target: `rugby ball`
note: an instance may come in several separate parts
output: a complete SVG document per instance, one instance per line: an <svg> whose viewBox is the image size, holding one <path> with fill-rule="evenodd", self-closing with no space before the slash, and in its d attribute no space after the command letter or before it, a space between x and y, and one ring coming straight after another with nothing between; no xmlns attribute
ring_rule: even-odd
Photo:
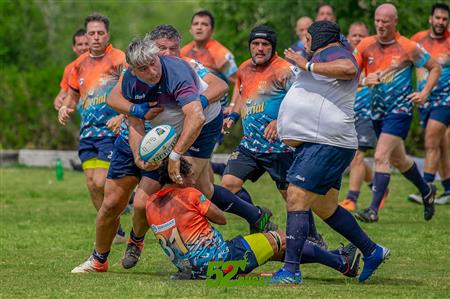
<svg viewBox="0 0 450 299"><path fill-rule="evenodd" d="M176 132L174 128L169 125L160 125L150 130L143 138L140 144L139 149L139 155L140 159L146 162L151 163L158 163L165 159L169 155L173 148L176 142Z"/></svg>

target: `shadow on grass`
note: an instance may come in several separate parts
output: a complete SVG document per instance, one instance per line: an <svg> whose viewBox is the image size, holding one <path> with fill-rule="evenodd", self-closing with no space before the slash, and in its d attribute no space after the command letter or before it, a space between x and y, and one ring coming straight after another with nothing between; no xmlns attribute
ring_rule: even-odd
<svg viewBox="0 0 450 299"><path fill-rule="evenodd" d="M392 278L375 278L360 284L363 285L388 285L397 286L395 285L402 286L416 286L425 285L419 280L408 279ZM359 284L357 278L353 279L337 278L309 277L305 277L305 281L311 280L312 281L328 283L339 285L345 285L350 283L353 284Z"/></svg>

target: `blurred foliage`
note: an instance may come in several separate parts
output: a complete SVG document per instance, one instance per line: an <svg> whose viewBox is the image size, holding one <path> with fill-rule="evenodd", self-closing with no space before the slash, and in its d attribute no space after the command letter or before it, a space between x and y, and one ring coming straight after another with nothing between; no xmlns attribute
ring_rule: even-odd
<svg viewBox="0 0 450 299"><path fill-rule="evenodd" d="M187 43L190 39L189 28L192 13L200 9L210 9L216 17L215 37L233 52L239 64L248 58L248 33L254 25L264 23L272 25L277 30L279 53L297 40L293 28L298 17L305 15L314 17L317 4L324 1L263 0L199 1L167 1L123 0L112 1L102 0L86 1L65 0L61 1L51 0L1 0L0 5L0 102L2 109L0 113L0 148L46 148L75 149L77 144L78 128L76 121L64 128L58 125L52 103L59 89L59 82L64 66L76 57L71 51L72 35L78 28L84 27L84 17L96 11L108 16L111 22L110 29L112 45L123 50L133 37L144 34L160 23L171 24L178 28ZM341 27L344 33L353 21L365 21L373 31L373 11L383 1L373 0L332 0L327 2L334 6ZM402 34L409 36L418 31L428 27L427 20L433 0L418 1L398 0L393 2L399 9L399 29ZM415 121L407 142L409 151L414 152L422 147L421 131ZM241 135L241 126L236 126L226 138L220 150L228 152L237 144Z"/></svg>

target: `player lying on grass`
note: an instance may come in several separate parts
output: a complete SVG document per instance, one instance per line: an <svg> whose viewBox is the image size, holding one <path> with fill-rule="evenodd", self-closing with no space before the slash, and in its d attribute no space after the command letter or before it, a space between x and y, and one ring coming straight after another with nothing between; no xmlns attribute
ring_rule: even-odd
<svg viewBox="0 0 450 299"><path fill-rule="evenodd" d="M168 160L163 161L159 169L160 173L160 182L163 187L158 193L151 195L146 204L146 215L148 223L160 244L164 252L178 269L177 278L201 279L206 277L208 262L213 261L227 261L248 260L245 269L236 274L248 273L270 260L282 261L284 257L285 245L285 233L279 230L242 236L238 236L231 240L225 241L221 233L210 225L210 222L221 225L227 224L224 213L198 190L192 187L195 183L191 165L182 157L180 163L180 174L183 179L183 184L177 184L173 182L168 174ZM352 243L334 251L327 251L308 241L304 244L302 263L320 263L330 267L350 277L356 277L359 267L360 253Z"/></svg>

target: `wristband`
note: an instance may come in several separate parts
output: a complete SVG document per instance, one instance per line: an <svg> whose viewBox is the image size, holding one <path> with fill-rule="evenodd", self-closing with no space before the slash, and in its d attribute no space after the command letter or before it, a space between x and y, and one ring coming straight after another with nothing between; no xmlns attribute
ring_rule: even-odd
<svg viewBox="0 0 450 299"><path fill-rule="evenodd" d="M314 63L310 62L309 61L306 65L306 70L309 72L314 72Z"/></svg>
<svg viewBox="0 0 450 299"><path fill-rule="evenodd" d="M240 114L236 112L233 112L229 114L228 118L232 120L233 120L234 124L235 123L240 119Z"/></svg>
<svg viewBox="0 0 450 299"><path fill-rule="evenodd" d="M148 102L140 104L132 104L129 109L128 114L131 116L138 118L145 119L145 116L150 109L150 106Z"/></svg>
<svg viewBox="0 0 450 299"><path fill-rule="evenodd" d="M204 110L209 104L209 102L207 97L203 95L200 95L200 101L203 108Z"/></svg>
<svg viewBox="0 0 450 299"><path fill-rule="evenodd" d="M169 159L176 161L179 161L182 155L172 150L169 156Z"/></svg>

